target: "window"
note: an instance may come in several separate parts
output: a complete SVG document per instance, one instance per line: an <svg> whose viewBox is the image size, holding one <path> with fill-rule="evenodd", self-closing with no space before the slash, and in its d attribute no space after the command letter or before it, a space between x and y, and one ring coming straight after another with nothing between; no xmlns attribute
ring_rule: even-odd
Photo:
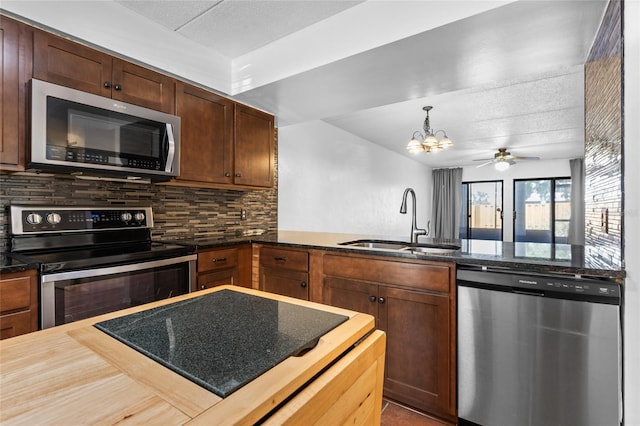
<svg viewBox="0 0 640 426"><path fill-rule="evenodd" d="M542 179L514 180L514 242L522 242L567 243L571 208L570 204L571 184L570 178L546 178Z"/></svg>
<svg viewBox="0 0 640 426"><path fill-rule="evenodd" d="M461 206L460 229L460 238L467 239L496 240L501 241L503 237L502 215L503 209L503 181L486 181L484 182L463 182L461 191L462 195Z"/></svg>

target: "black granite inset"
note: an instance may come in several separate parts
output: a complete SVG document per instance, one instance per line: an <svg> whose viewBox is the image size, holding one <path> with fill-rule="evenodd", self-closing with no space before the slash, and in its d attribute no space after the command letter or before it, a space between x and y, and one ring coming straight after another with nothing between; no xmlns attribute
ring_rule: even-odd
<svg viewBox="0 0 640 426"><path fill-rule="evenodd" d="M310 308L230 290L216 292L95 324L97 328L207 389L224 398L287 358L314 347L320 337L348 319L348 317Z"/></svg>

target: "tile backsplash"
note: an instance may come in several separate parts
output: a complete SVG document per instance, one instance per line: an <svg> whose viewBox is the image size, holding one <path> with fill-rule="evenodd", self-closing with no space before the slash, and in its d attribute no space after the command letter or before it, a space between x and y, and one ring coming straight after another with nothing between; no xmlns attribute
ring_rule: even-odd
<svg viewBox="0 0 640 426"><path fill-rule="evenodd" d="M595 263L598 258L606 265L623 265L622 237L623 231L623 216L622 99L623 93L622 74L622 21L621 4L619 0L611 0L595 39L585 66L585 245L586 252Z"/></svg>
<svg viewBox="0 0 640 426"><path fill-rule="evenodd" d="M44 177L1 174L0 179L0 249L4 252L8 251L10 226L8 208L9 204L30 203L60 205L150 205L153 209L155 226L152 230L153 239L174 239L184 237L236 237L246 231L262 230L269 232L277 231L277 178L274 189L254 191L242 191L184 187L164 185L82 180L70 177ZM241 209L247 210L247 219L241 219Z"/></svg>

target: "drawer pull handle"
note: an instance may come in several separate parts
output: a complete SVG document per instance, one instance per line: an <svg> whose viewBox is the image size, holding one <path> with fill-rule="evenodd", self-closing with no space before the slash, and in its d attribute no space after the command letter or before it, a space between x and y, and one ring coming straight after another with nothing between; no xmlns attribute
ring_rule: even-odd
<svg viewBox="0 0 640 426"><path fill-rule="evenodd" d="M300 285L302 288L306 288L307 287L307 283L303 281L302 281Z"/></svg>
<svg viewBox="0 0 640 426"><path fill-rule="evenodd" d="M277 262L285 262L287 261L287 257L278 256L273 259Z"/></svg>
<svg viewBox="0 0 640 426"><path fill-rule="evenodd" d="M369 296L370 303L371 302L375 302L376 300L376 296L371 295L372 296Z"/></svg>
<svg viewBox="0 0 640 426"><path fill-rule="evenodd" d="M212 261L214 263L222 262L226 262L227 260L226 256L221 258L213 258Z"/></svg>

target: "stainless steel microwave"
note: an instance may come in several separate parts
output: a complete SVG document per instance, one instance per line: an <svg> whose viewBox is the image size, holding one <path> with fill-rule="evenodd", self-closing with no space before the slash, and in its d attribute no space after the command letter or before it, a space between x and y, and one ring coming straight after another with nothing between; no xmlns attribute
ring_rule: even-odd
<svg viewBox="0 0 640 426"><path fill-rule="evenodd" d="M167 180L179 174L180 132L180 117L34 79L30 84L31 99L31 133L29 169L48 171L79 172L88 175L98 175L140 177L155 180Z"/></svg>

